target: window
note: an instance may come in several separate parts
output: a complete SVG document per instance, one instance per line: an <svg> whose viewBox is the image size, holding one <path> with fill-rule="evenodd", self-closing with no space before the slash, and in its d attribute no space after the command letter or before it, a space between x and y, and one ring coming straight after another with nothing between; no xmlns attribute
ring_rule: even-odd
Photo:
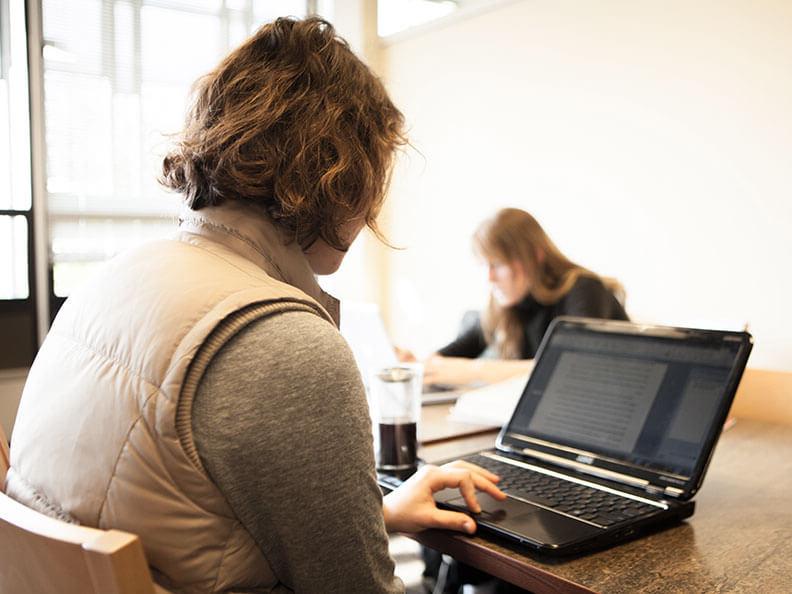
<svg viewBox="0 0 792 594"><path fill-rule="evenodd" d="M378 0L378 33L382 38L443 17L455 11L459 6L461 0Z"/></svg>
<svg viewBox="0 0 792 594"><path fill-rule="evenodd" d="M102 261L136 244L173 233L179 199L163 190L156 182L163 154L171 144L169 135L181 130L191 84L259 26L281 15L303 17L310 12L333 13L333 0L26 0L0 0L0 333L0 369L30 366L38 347L37 318L42 331L65 299ZM30 55L29 47L43 50Z"/></svg>
<svg viewBox="0 0 792 594"><path fill-rule="evenodd" d="M3 339L0 343L0 368L27 367L31 362L37 348L35 304L33 293L32 238L32 211L30 165L30 140L28 110L28 86L23 2L0 0L0 327Z"/></svg>
<svg viewBox="0 0 792 594"><path fill-rule="evenodd" d="M221 57L263 23L284 15L305 16L308 7L305 0L118 0L42 0L46 156L46 200L48 212L53 309L104 260L136 244L172 233L179 206L178 199L157 184L162 157L169 146L169 134L180 131L192 82L216 65Z"/></svg>

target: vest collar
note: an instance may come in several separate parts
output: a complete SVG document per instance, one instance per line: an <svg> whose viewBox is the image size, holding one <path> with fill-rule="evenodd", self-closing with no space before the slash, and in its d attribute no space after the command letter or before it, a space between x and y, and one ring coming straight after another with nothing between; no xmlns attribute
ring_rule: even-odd
<svg viewBox="0 0 792 594"><path fill-rule="evenodd" d="M203 208L197 212L183 205L179 218L179 227L182 231L202 236L222 244L250 260L273 277L299 289L314 299L327 310L338 328L340 324L340 302L321 289L300 246L295 242L286 243L281 233L266 213L254 204L248 204L238 201L227 201L221 205Z"/></svg>

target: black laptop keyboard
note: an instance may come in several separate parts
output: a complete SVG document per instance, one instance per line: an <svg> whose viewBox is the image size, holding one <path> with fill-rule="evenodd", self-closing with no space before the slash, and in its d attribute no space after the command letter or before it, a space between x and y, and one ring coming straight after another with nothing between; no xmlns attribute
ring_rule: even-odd
<svg viewBox="0 0 792 594"><path fill-rule="evenodd" d="M619 523L631 518L658 511L658 507L605 491L498 461L485 456L475 455L464 459L487 469L501 477L498 487L510 496L562 512L604 527Z"/></svg>

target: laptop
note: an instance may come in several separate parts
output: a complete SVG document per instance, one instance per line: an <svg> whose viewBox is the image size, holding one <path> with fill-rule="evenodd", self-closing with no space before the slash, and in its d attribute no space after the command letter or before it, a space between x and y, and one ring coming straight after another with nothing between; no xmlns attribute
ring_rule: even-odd
<svg viewBox="0 0 792 594"><path fill-rule="evenodd" d="M381 368L395 366L399 364L395 351L388 336L377 305L373 303L347 302L342 302L340 332L349 345L360 371L363 382L367 385L373 373Z"/></svg>
<svg viewBox="0 0 792 594"><path fill-rule="evenodd" d="M634 323L563 317L555 320L542 340L533 371L511 418L498 435L496 448L464 458L497 473L508 498L502 502L478 492L482 513L473 515L480 528L545 554L566 555L606 547L691 516L694 511L693 495L699 490L752 348L752 337L747 333L640 325ZM470 514L458 490L448 489L435 494L440 505Z"/></svg>
<svg viewBox="0 0 792 594"><path fill-rule="evenodd" d="M377 370L387 367L409 367L419 374L423 374L423 365L416 363L404 363L399 361L384 325L378 306L374 303L342 302L341 321L340 332L350 347L360 372L363 383L367 388L371 377ZM460 395L459 386L440 384L423 385L422 405L453 403Z"/></svg>

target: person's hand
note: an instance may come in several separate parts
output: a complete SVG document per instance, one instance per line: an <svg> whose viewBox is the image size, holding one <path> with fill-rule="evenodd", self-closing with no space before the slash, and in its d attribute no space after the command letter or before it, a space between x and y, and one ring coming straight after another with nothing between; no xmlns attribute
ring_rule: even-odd
<svg viewBox="0 0 792 594"><path fill-rule="evenodd" d="M533 360L474 359L457 357L449 357L434 355L424 361L424 383L429 384L435 383L456 385L460 387L494 383L506 380L519 375L528 375L533 368Z"/></svg>
<svg viewBox="0 0 792 594"><path fill-rule="evenodd" d="M408 363L415 362L418 360L413 353L409 349L405 349L394 345L394 350L398 361L404 363Z"/></svg>
<svg viewBox="0 0 792 594"><path fill-rule="evenodd" d="M466 532L472 534L476 529L475 521L468 515L458 512L438 509L433 498L433 494L446 488L458 488L472 513L478 513L482 510L475 496L476 489L502 501L507 496L494 485L500 480L498 476L482 468L463 461L455 461L440 467L425 465L397 489L384 498L383 509L386 526L389 532L399 532L414 533L430 528L442 528Z"/></svg>

